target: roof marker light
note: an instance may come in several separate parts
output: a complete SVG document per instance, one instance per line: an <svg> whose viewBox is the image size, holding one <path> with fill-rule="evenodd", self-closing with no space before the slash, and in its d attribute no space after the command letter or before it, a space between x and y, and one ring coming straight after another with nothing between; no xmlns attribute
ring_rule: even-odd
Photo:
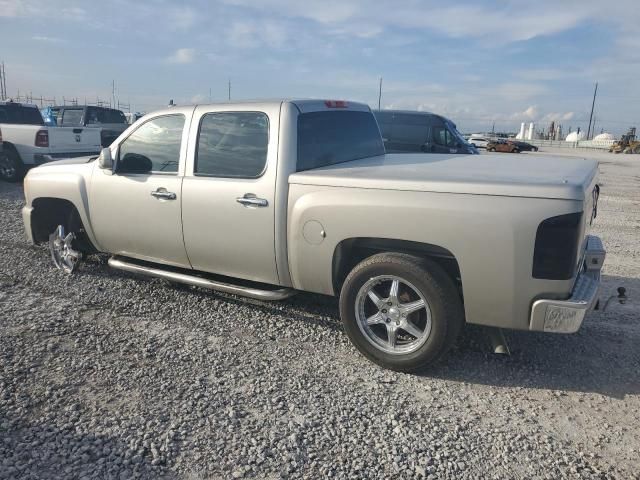
<svg viewBox="0 0 640 480"><path fill-rule="evenodd" d="M348 108L348 105L346 101L342 100L325 100L325 106L328 108Z"/></svg>

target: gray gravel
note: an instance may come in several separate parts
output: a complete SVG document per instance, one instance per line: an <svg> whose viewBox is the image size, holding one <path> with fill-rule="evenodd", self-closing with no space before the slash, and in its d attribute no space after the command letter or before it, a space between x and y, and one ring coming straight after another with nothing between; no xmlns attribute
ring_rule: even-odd
<svg viewBox="0 0 640 480"><path fill-rule="evenodd" d="M352 348L341 328L334 299L304 294L279 304L265 304L130 276L110 270L99 258L91 258L72 277L53 269L45 248L29 246L23 239L20 211L23 200L20 186L0 184L0 478L183 478L188 479L271 478L640 478L640 185L640 160L608 156L602 167L604 187L597 229L608 249L603 296L623 284L632 298L625 306L613 302L607 312L593 312L577 335L561 336L508 332L513 355L509 358L490 356L482 329L469 326L451 354L435 368L419 376L386 372L368 362Z"/></svg>

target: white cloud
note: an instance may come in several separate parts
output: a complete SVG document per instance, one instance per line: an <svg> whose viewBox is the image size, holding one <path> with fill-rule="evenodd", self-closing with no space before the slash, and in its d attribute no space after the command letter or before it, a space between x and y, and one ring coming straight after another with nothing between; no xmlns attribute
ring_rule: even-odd
<svg viewBox="0 0 640 480"><path fill-rule="evenodd" d="M53 1L39 0L0 0L0 17L43 17L60 20L81 21L87 19L87 13L84 8L75 6L70 6L63 2L57 2Z"/></svg>
<svg viewBox="0 0 640 480"><path fill-rule="evenodd" d="M41 36L33 36L31 39L35 41L50 43L62 43L65 41L62 39L57 37Z"/></svg>
<svg viewBox="0 0 640 480"><path fill-rule="evenodd" d="M520 0L504 0L497 5L493 2L480 3L469 1L452 5L440 0L377 0L373 2L366 0L307 0L303 2L296 0L222 0L227 4L258 10L275 18L303 18L331 27L325 31L338 35L348 35L365 38L381 34L391 28L435 31L452 38L472 38L481 39L485 45L495 45L526 40L536 37L555 34L569 30L587 21L617 25L631 33L636 32L639 18L636 0L617 0L604 5L598 0L539 0L535 2Z"/></svg>
<svg viewBox="0 0 640 480"><path fill-rule="evenodd" d="M182 64L187 64L193 62L195 55L195 49L189 48L181 48L176 50L173 54L166 58L167 63Z"/></svg>
<svg viewBox="0 0 640 480"><path fill-rule="evenodd" d="M188 8L175 8L169 9L167 16L169 20L170 24L174 29L183 30L187 30L191 28L196 24L198 17L196 13L193 9L186 7Z"/></svg>
<svg viewBox="0 0 640 480"><path fill-rule="evenodd" d="M284 46L288 38L288 31L285 25L281 23L272 21L262 21L258 22L251 20L239 20L233 22L228 29L227 34L228 42L230 46L238 48L255 48L265 46L273 48L280 48Z"/></svg>

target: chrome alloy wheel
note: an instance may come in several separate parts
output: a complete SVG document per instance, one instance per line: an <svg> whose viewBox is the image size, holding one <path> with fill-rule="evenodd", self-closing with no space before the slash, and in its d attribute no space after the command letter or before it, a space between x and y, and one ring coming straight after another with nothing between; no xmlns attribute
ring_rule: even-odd
<svg viewBox="0 0 640 480"><path fill-rule="evenodd" d="M426 342L430 335L432 326L432 319L431 310L428 303L418 289L409 282L399 277L391 275L382 275L371 278L360 289L356 297L355 304L357 324L367 340L377 348L389 354L405 354L413 352L421 347Z"/></svg>
<svg viewBox="0 0 640 480"><path fill-rule="evenodd" d="M72 243L75 238L75 233L70 233L65 235L65 228L60 224L53 233L49 237L49 245L53 261L56 267L68 273L72 273L75 269L82 257L82 253L73 249L72 247Z"/></svg>

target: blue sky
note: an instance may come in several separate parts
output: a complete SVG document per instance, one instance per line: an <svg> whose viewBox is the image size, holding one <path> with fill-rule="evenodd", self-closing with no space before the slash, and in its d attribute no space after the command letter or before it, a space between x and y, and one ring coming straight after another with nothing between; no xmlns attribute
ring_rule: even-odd
<svg viewBox="0 0 640 480"><path fill-rule="evenodd" d="M6 63L8 94L31 92L36 96L111 99L111 80L116 81L116 97L143 112L165 105L170 98L180 104L209 101L226 100L228 79L232 84L232 98L312 97L353 99L377 105L378 79L383 76L382 107L430 110L449 116L463 131L488 130L494 121L498 130L517 130L521 122L534 121L543 126L555 119L567 127L586 129L594 83L600 82L596 113L597 128L618 134L632 124L640 126L640 11L636 0L584 1L565 0L448 2L408 0L237 0L174 2L158 0L67 1L49 0L0 0L0 59Z"/></svg>

